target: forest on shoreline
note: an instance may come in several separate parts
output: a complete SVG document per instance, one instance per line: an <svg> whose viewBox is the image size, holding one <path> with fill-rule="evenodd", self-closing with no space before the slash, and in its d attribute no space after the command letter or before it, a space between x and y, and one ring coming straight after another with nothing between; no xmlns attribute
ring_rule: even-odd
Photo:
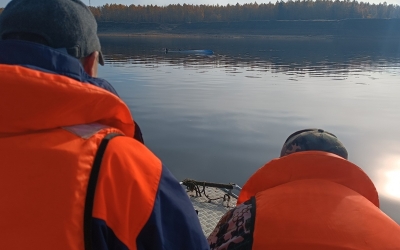
<svg viewBox="0 0 400 250"><path fill-rule="evenodd" d="M98 22L121 22L144 23L165 23L172 24L198 22L234 22L272 20L332 20L355 19L395 19L400 18L400 6L386 3L375 4L371 4L367 2L362 2L346 0L341 1L337 0L287 0L286 2L280 1L258 4L257 2L245 4L227 5L212 5L172 4L166 6L148 5L136 5L108 4L96 7L92 6L89 7ZM0 8L0 14L4 9Z"/></svg>
<svg viewBox="0 0 400 250"><path fill-rule="evenodd" d="M274 3L267 3L257 4L257 2L240 5L241 4L223 6L219 5L205 5L173 4L166 6L160 6L146 5L148 6L135 5L107 4L103 6L95 7L89 7L98 22L123 22L146 23L166 23L171 24L201 22L234 22L253 21L276 20L332 20L355 19L392 19L400 18L400 6L396 5L389 5L385 2L377 5L364 2L331 0L289 0L285 2L281 0Z"/></svg>
<svg viewBox="0 0 400 250"><path fill-rule="evenodd" d="M136 5L108 4L96 7L92 6L89 7L98 22L98 33L105 35L167 34L191 35L196 34L208 34L212 35L225 34L272 35L303 35L307 36L320 35L347 36L347 35L360 36L400 36L400 6L385 3L377 4L346 0L341 1L337 0L289 0L285 2L281 0L274 3L254 3L230 5L207 5L171 4L166 6L148 5Z"/></svg>
<svg viewBox="0 0 400 250"><path fill-rule="evenodd" d="M289 20L253 21L233 22L205 22L174 24L144 23L134 23L98 22L98 31L99 35L135 36L142 35L195 36L230 37L258 36L273 37L278 38L284 36L287 38L294 37L312 38L319 37L346 37L380 39L400 39L400 19L346 19L344 20L333 20L321 21L307 20L303 21Z"/></svg>

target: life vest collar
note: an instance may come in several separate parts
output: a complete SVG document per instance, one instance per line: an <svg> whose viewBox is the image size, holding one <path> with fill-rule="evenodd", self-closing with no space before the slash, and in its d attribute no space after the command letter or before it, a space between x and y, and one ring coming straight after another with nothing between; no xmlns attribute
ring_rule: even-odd
<svg viewBox="0 0 400 250"><path fill-rule="evenodd" d="M334 154L318 151L306 151L294 153L280 158L273 159L255 172L244 185L242 190L238 199L238 204L242 203L258 193L265 190L294 181L306 179L317 179L328 180L340 184L357 192L366 198L376 206L379 207L379 200L377 191L373 183L363 170L354 164L345 159Z"/></svg>
<svg viewBox="0 0 400 250"><path fill-rule="evenodd" d="M107 126L115 128L123 132L127 136L132 137L135 132L134 122L129 109L125 103L117 96L103 89L93 85L80 82L66 76L50 73L46 73L36 70L16 65L8 65L0 64L0 112L2 121L0 124L0 137L15 134L31 133L35 131L42 131L82 124L98 123Z"/></svg>

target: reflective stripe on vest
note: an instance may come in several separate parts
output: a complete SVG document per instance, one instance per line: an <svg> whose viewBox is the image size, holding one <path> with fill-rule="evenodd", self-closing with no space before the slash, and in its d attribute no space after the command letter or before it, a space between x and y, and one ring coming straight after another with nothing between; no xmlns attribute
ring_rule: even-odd
<svg viewBox="0 0 400 250"><path fill-rule="evenodd" d="M101 124L97 123L94 123L90 124L84 124L72 126L67 126L61 127L64 129L84 139L88 139L89 138L103 129L109 128L108 126Z"/></svg>

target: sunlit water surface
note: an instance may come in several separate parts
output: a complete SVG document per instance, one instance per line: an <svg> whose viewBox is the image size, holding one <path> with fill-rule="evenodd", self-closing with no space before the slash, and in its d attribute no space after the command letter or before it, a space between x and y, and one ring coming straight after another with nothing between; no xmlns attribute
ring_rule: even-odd
<svg viewBox="0 0 400 250"><path fill-rule="evenodd" d="M345 145L349 153L349 160L361 167L374 182L380 195L381 208L400 224L400 58L398 41L384 40L369 41L353 39L275 38L186 39L182 38L142 38L134 37L116 38L102 37L102 43L107 65L100 68L99 75L112 83L129 107L135 119L141 126L146 145L157 155L179 180L186 178L216 182L232 182L242 185L260 167L273 158L278 157L283 143L289 134L300 129L313 127L322 128L334 133ZM165 47L172 49L211 49L216 53L212 56L205 56L175 53L162 53Z"/></svg>

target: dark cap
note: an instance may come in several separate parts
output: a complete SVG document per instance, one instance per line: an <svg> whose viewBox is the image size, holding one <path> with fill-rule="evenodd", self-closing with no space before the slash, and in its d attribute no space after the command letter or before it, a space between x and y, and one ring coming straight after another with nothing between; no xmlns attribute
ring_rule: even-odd
<svg viewBox="0 0 400 250"><path fill-rule="evenodd" d="M101 52L101 48L97 32L97 24L93 15L87 6L82 2L78 0L11 0L0 15L0 40L4 39L6 35L16 33L27 33L37 35L44 38L50 47L57 48L65 48L70 55L79 59L87 56L95 51L99 51L99 63L104 66L104 60Z"/></svg>
<svg viewBox="0 0 400 250"><path fill-rule="evenodd" d="M342 157L342 158L348 159L348 154L346 149L342 143L338 139L335 135L329 132L325 131L321 129L305 129L296 132L290 135L285 142L282 148L281 153L281 157L293 153L301 151L308 151L312 150L319 151L323 151L332 153Z"/></svg>

